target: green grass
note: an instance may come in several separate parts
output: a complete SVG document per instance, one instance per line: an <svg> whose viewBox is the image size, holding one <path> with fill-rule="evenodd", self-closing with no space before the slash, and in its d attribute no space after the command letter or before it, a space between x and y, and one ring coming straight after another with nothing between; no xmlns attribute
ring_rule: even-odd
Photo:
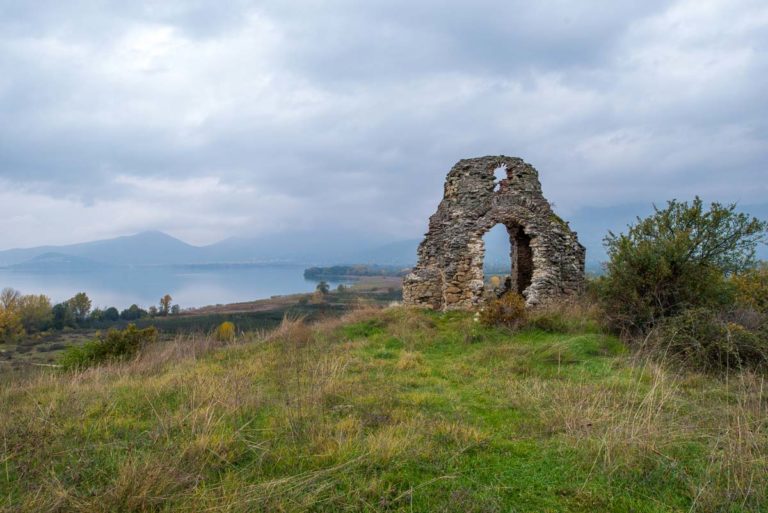
<svg viewBox="0 0 768 513"><path fill-rule="evenodd" d="M466 313L441 314L395 309L352 312L344 318L308 326L299 321L285 321L275 332L222 347L209 339L189 338L158 345L136 361L70 374L46 372L0 386L0 505L6 511L232 511L340 511L571 512L761 511L766 497L767 400L760 377L744 374L725 381L635 361L619 341L592 328L558 333L533 329L515 333L480 326Z"/></svg>

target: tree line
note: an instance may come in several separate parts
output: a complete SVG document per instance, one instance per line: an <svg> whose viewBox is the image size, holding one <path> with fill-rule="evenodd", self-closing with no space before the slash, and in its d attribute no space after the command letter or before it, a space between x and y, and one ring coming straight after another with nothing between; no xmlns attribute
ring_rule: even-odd
<svg viewBox="0 0 768 513"><path fill-rule="evenodd" d="M0 343L13 342L27 335L52 330L61 330L67 328L86 328L97 324L122 321L133 321L150 317L162 317L179 314L182 310L178 304L172 304L173 299L168 293L160 299L158 306L151 306L146 310L135 304L121 311L114 307L92 309L92 302L85 292L80 292L64 302L53 304L47 295L25 295L12 288L5 288L0 293Z"/></svg>

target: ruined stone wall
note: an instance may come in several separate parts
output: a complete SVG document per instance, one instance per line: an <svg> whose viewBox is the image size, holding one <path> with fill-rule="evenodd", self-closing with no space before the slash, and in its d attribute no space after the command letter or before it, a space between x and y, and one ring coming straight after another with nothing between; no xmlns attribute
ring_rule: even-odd
<svg viewBox="0 0 768 513"><path fill-rule="evenodd" d="M472 309L481 305L484 290L483 275L484 249L483 235L497 224L505 225L510 235L512 288L525 296L528 305L534 305L579 292L583 288L585 250L567 224L554 213L542 193L537 171L521 159L513 157L488 157L460 160L447 175L443 200L429 222L429 230L418 251L419 261L413 272L404 279L404 302L409 305L424 306L438 310ZM506 166L506 178L497 183L493 172L501 166Z"/></svg>

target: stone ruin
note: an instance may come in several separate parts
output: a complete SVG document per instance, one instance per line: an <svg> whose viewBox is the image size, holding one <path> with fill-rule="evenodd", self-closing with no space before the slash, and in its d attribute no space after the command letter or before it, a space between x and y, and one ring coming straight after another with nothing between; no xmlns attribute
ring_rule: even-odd
<svg viewBox="0 0 768 513"><path fill-rule="evenodd" d="M427 307L437 310L473 309L482 305L485 296L484 269L485 250L483 236L497 224L503 224L509 233L511 248L511 277L506 280L507 289L522 294L528 306L541 304L581 292L584 284L585 249L578 241L577 236L561 218L556 215L542 193L537 171L520 158L501 156L489 156L458 161L448 174L443 199L436 212L430 219L428 232L418 251L419 263L404 281L404 304ZM497 181L494 174L499 169L505 169L507 178Z"/></svg>

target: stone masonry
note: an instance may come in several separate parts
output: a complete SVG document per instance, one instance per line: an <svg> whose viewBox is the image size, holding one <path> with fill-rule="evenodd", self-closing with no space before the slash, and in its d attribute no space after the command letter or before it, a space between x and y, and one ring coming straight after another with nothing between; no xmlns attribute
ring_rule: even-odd
<svg viewBox="0 0 768 513"><path fill-rule="evenodd" d="M497 224L505 225L510 236L511 252L511 290L523 294L529 307L581 292L584 282L585 248L579 243L576 235L563 220L556 215L542 193L537 171L520 158L501 156L488 156L459 161L448 174L443 199L436 212L430 219L428 232L418 251L419 263L404 281L404 301L406 305L423 306L438 310L474 309L482 305L484 294L484 249L483 235ZM498 168L506 169L506 178L497 181L494 174Z"/></svg>

